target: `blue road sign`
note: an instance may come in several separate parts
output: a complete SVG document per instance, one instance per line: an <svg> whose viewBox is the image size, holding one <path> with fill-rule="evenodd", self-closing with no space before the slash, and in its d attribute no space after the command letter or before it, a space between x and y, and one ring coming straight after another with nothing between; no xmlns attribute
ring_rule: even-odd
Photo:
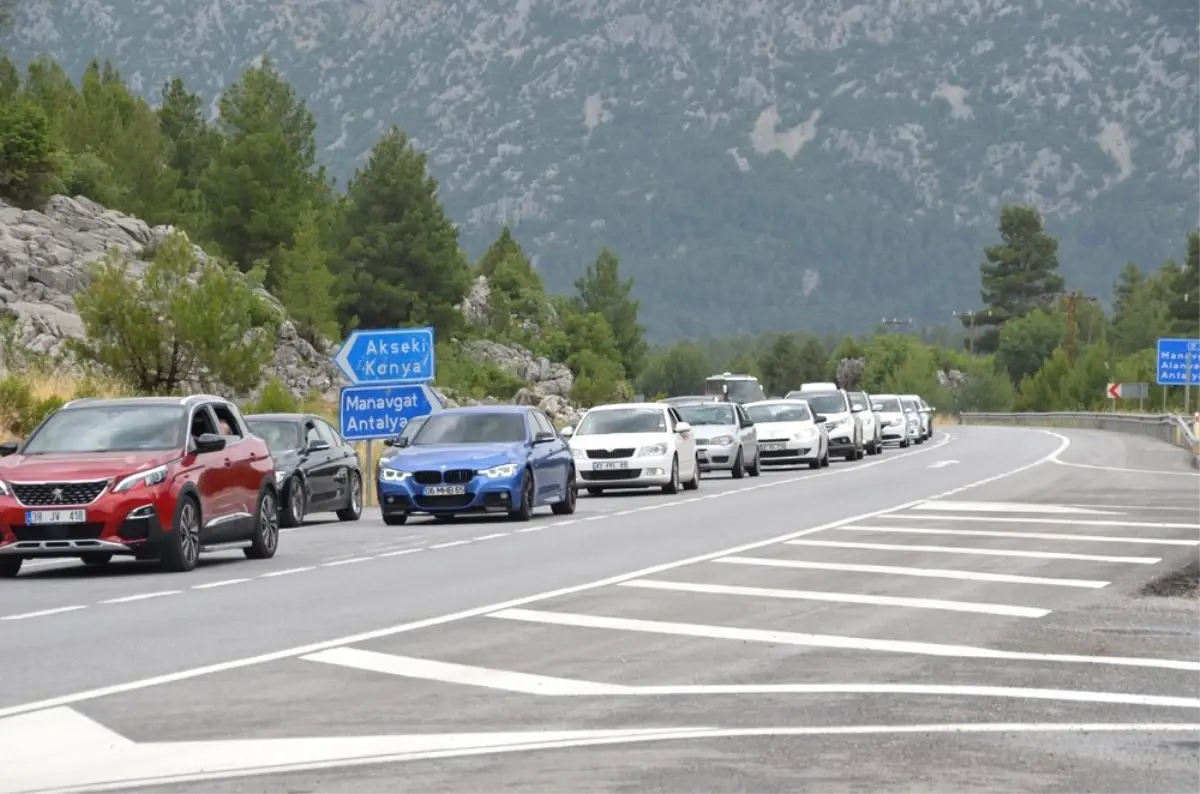
<svg viewBox="0 0 1200 794"><path fill-rule="evenodd" d="M351 333L332 360L350 381L356 384L365 383L379 384L386 383L413 384L431 382L435 377L435 351L434 332L432 328L357 330Z"/></svg>
<svg viewBox="0 0 1200 794"><path fill-rule="evenodd" d="M340 395L340 432L347 441L367 441L394 437L399 434L410 420L442 410L443 406L431 389L424 385L361 385L342 387Z"/></svg>
<svg viewBox="0 0 1200 794"><path fill-rule="evenodd" d="M1200 339L1164 338L1157 341L1157 385L1200 385Z"/></svg>

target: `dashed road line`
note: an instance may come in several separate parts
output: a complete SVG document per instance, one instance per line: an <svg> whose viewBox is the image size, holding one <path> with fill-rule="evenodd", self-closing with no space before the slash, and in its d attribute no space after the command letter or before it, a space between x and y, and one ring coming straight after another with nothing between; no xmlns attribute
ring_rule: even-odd
<svg viewBox="0 0 1200 794"><path fill-rule="evenodd" d="M261 574L258 578L272 578L315 570L315 566L304 566L295 568L287 569Z"/></svg>
<svg viewBox="0 0 1200 794"><path fill-rule="evenodd" d="M87 605L74 605L6 616L0 619L4 621L14 621L27 619L41 617L86 609Z"/></svg>
<svg viewBox="0 0 1200 794"><path fill-rule="evenodd" d="M208 589L212 589L231 585L245 583L253 580L251 578L236 578L191 586L191 589L197 590Z"/></svg>
<svg viewBox="0 0 1200 794"><path fill-rule="evenodd" d="M323 563L321 567L332 567L350 564L365 562L374 558L370 557L355 557L351 558L331 561Z"/></svg>
<svg viewBox="0 0 1200 794"><path fill-rule="evenodd" d="M450 548L469 544L473 541L469 540L459 540L457 541L452 541L434 545L428 547L432 550Z"/></svg>
<svg viewBox="0 0 1200 794"><path fill-rule="evenodd" d="M812 540L799 540L787 541L787 545L865 550L960 554L967 555L1015 557L1039 559L1051 559L1114 563L1126 563L1150 565L1160 562L1162 558L1152 557L1139 557L1076 554L1068 553L968 547L931 546L921 545L869 543Z"/></svg>
<svg viewBox="0 0 1200 794"><path fill-rule="evenodd" d="M381 553L376 557L385 558L402 556L426 550L423 548L409 548Z"/></svg>
<svg viewBox="0 0 1200 794"><path fill-rule="evenodd" d="M471 539L476 542L506 537L510 534L506 532L499 532L481 536Z"/></svg>
<svg viewBox="0 0 1200 794"><path fill-rule="evenodd" d="M177 590L171 590L167 591L161 591L114 598L100 601L101 604L120 604L152 599L180 594L183 591Z"/></svg>

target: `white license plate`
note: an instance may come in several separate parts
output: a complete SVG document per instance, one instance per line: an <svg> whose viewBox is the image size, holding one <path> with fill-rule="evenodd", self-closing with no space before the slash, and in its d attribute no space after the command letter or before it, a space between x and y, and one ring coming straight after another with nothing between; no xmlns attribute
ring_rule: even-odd
<svg viewBox="0 0 1200 794"><path fill-rule="evenodd" d="M462 495L466 493L466 487L463 485L444 485L440 486L433 486L425 487L423 493L427 496L437 496Z"/></svg>
<svg viewBox="0 0 1200 794"><path fill-rule="evenodd" d="M48 511L26 511L26 525L49 524L71 524L86 523L86 510L50 510Z"/></svg>
<svg viewBox="0 0 1200 794"><path fill-rule="evenodd" d="M621 461L616 462L599 462L593 463L593 470L615 470L628 469L628 463Z"/></svg>
<svg viewBox="0 0 1200 794"><path fill-rule="evenodd" d="M777 451L785 449L786 445L781 442L774 442L770 443L765 443L759 446L764 451Z"/></svg>

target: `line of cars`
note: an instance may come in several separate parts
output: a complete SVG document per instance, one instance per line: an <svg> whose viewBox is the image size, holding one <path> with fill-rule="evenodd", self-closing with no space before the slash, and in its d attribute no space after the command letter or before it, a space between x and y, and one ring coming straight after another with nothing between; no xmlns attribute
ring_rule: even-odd
<svg viewBox="0 0 1200 794"><path fill-rule="evenodd" d="M45 418L23 442L0 443L0 578L17 577L26 558L78 558L88 565L101 566L117 555L156 561L168 571L191 571L202 553L240 549L250 559L268 559L277 553L280 526L297 526L308 510L334 511L341 521L357 521L362 513L363 475L355 449L320 417L300 414L242 415L234 403L214 395L196 395L180 398L82 399L70 402Z"/></svg>

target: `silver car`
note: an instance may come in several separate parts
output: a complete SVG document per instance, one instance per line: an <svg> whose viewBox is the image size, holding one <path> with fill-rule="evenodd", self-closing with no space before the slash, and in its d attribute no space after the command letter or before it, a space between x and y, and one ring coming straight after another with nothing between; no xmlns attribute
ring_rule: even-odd
<svg viewBox="0 0 1200 794"><path fill-rule="evenodd" d="M901 402L900 398L895 395L871 395L871 407L877 418L880 426L882 444L897 444L902 448L909 448L911 441L909 423L910 418Z"/></svg>
<svg viewBox="0 0 1200 794"><path fill-rule="evenodd" d="M908 395L901 395L900 399L905 411L907 422L907 431L909 441L918 445L923 444L926 437L925 432L925 421L916 397Z"/></svg>
<svg viewBox="0 0 1200 794"><path fill-rule="evenodd" d="M881 424L872 407L870 395L864 392L848 392L847 394L854 412L858 414L863 426L863 434L867 454L874 455L882 453L883 449Z"/></svg>
<svg viewBox="0 0 1200 794"><path fill-rule="evenodd" d="M672 406L691 427L696 441L701 470L705 472L718 471L729 471L735 480L744 477L747 472L754 478L761 474L756 427L740 404L722 402L693 402L689 403L676 403Z"/></svg>

